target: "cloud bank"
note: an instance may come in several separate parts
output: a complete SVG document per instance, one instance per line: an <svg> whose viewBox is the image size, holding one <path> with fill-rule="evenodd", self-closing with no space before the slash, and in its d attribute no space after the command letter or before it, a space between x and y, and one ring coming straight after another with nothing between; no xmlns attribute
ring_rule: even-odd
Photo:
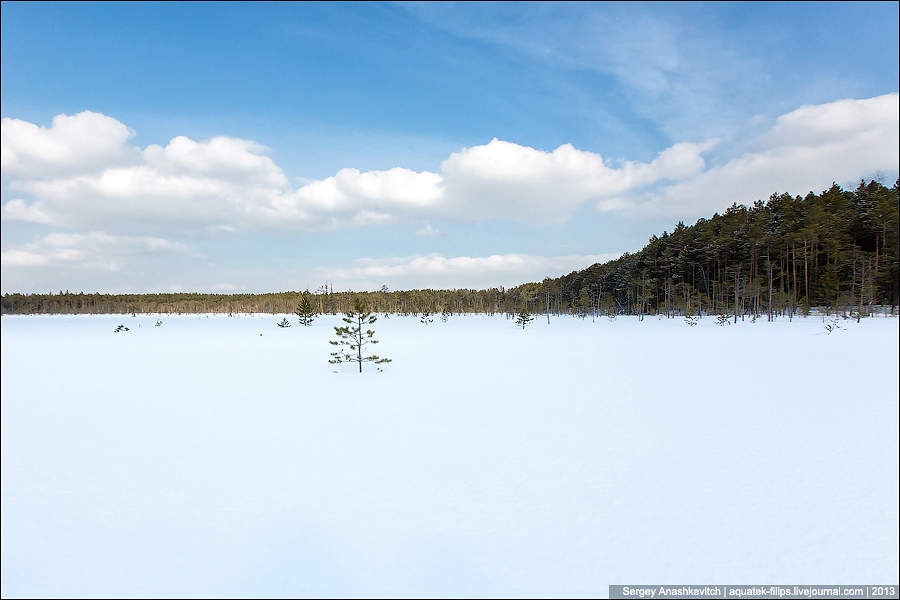
<svg viewBox="0 0 900 600"><path fill-rule="evenodd" d="M898 171L898 94L803 107L781 116L750 145L754 150L710 167L703 155L715 146L715 141L676 143L648 162L609 159L566 143L549 152L497 139L452 153L435 172L397 168L369 171L345 167L332 176L295 187L258 142L222 136L200 141L178 135L165 146L131 146L132 131L114 118L87 111L71 116L58 114L48 128L10 117L2 120L2 175L7 197L2 204L2 219L65 227L128 233L193 228L289 228L319 230L444 219L465 222L501 219L536 225L562 224L585 203L593 202L599 211L684 218L699 216L737 202L748 203L777 191L800 193L881 171Z"/></svg>
<svg viewBox="0 0 900 600"><path fill-rule="evenodd" d="M253 141L227 137L198 141L180 135L164 146L152 145L142 149L127 143L134 133L112 117L86 111L73 116L58 115L49 128L10 118L3 119L3 179L14 196L3 203L2 218L64 227L127 230L176 227L293 228L317 230L439 218L461 221L505 219L538 225L562 223L587 200L609 197L661 181L678 181L704 170L703 154L714 142L674 144L649 162L621 161L614 163L599 154L578 149L567 143L549 152L496 139L452 153L436 172L415 171L401 167L365 172L344 167L333 176L293 188L283 170L265 153L267 148Z"/></svg>
<svg viewBox="0 0 900 600"><path fill-rule="evenodd" d="M433 254L386 258L357 258L350 266L334 268L322 268L318 270L319 278L340 282L343 289L347 287L358 289L377 289L382 285L388 285L390 289L435 288L481 288L497 286L513 286L528 281L539 281L544 278L585 268L593 264L619 258L620 253L588 255L542 256L512 253L477 257L467 256L446 257L440 254Z"/></svg>
<svg viewBox="0 0 900 600"><path fill-rule="evenodd" d="M5 267L20 267L73 266L95 268L101 270L115 271L120 269L123 262L138 255L162 252L179 252L186 249L183 244L156 237L144 236L116 236L101 232L92 232L87 234L53 233L45 236L37 241L15 248L4 250L0 254L0 263Z"/></svg>
<svg viewBox="0 0 900 600"><path fill-rule="evenodd" d="M877 171L897 173L900 167L900 107L897 93L861 100L843 100L821 105L805 106L779 117L771 128L753 143L757 149L701 172L692 177L651 193L636 194L616 202L598 202L597 207L603 211L611 204L624 211L638 216L663 214L688 220L720 211L734 202L748 204L756 200L766 200L774 192L800 194L825 189L832 181L843 182L873 176Z"/></svg>

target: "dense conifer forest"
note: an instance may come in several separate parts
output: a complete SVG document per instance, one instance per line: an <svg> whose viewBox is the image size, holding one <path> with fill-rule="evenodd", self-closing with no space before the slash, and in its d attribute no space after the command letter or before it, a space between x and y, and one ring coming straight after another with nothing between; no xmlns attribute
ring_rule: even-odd
<svg viewBox="0 0 900 600"><path fill-rule="evenodd" d="M348 311L358 296L375 312L396 314L435 313L516 313L524 309L534 313L703 315L716 314L764 316L791 315L816 307L865 315L875 306L897 306L900 299L898 260L898 180L890 189L877 181L861 182L853 192L837 186L804 197L778 193L749 207L735 204L724 212L687 226L679 222L673 230L651 238L641 251L559 277L509 288L356 292L335 292L326 284L310 296L315 310L324 314ZM107 294L62 292L58 294L3 294L2 314L157 313L294 313L301 297L299 292L238 294L165 293L159 294Z"/></svg>

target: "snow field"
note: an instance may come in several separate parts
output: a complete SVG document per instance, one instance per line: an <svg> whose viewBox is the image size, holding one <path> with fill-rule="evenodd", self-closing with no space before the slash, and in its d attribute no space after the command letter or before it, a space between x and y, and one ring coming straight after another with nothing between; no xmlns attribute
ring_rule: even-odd
<svg viewBox="0 0 900 600"><path fill-rule="evenodd" d="M537 318L524 332L504 317L472 315L421 325L416 317L378 317L374 353L394 359L381 373L327 362L336 317L322 317L311 327L276 328L282 315L197 316L2 316L2 596L604 596L610 583L890 583L898 574L898 318L870 318L826 334L821 317L717 326L711 317L690 328L681 319L637 318ZM113 334L119 322L132 330Z"/></svg>

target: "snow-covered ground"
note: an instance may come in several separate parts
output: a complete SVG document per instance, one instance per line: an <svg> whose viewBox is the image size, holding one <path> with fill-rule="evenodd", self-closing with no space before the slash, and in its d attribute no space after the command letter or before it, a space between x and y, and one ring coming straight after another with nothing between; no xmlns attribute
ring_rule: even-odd
<svg viewBox="0 0 900 600"><path fill-rule="evenodd" d="M872 318L826 334L821 317L718 327L712 317L691 328L681 319L537 320L524 332L504 317L460 316L424 327L414 317L378 319L376 351L395 360L380 374L327 364L334 317L320 318L312 328L278 329L279 316L183 316L123 316L2 316L2 596L604 596L609 583L895 583L898 579L898 318ZM119 322L132 330L113 334Z"/></svg>

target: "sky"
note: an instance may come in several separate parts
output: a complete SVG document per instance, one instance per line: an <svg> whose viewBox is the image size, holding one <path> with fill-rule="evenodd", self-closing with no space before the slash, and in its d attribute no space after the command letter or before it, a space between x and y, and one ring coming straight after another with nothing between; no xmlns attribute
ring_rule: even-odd
<svg viewBox="0 0 900 600"><path fill-rule="evenodd" d="M315 289L327 281L337 290L487 287L510 286L570 272L641 248L651 236L741 203L764 200L774 193L804 194L875 177L892 186L900 170L898 106L898 3L549 3L276 3L92 4L3 2L2 7L2 182L0 186L2 292L150 292L163 291L252 292Z"/></svg>

